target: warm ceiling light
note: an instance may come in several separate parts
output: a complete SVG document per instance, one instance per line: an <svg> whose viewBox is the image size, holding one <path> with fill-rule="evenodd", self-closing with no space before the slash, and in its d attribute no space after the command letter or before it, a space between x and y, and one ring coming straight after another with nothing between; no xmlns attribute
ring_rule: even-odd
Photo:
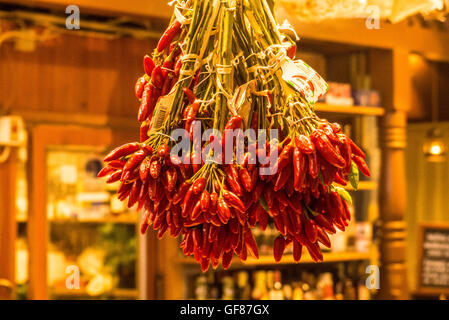
<svg viewBox="0 0 449 320"><path fill-rule="evenodd" d="M424 153L428 161L433 162L441 162L445 161L446 157L446 147L444 142L442 138L443 136L442 132L439 128L434 128L428 131L426 140L424 144Z"/></svg>

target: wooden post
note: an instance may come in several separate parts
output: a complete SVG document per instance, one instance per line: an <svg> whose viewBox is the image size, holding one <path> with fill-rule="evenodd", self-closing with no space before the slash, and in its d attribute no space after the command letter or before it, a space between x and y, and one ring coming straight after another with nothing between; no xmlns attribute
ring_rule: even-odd
<svg viewBox="0 0 449 320"><path fill-rule="evenodd" d="M0 268L0 300L14 299L15 289L15 244L17 233L16 208L15 206L16 192L17 156L17 149L14 147L9 147L9 155L5 162L0 163L0 183L3 191L0 194L0 206L1 210L0 217L0 255L1 259ZM0 152L4 152L2 146Z"/></svg>
<svg viewBox="0 0 449 320"><path fill-rule="evenodd" d="M406 187L405 166L406 126L407 121L406 110L409 106L410 80L408 76L408 52L396 50L389 51L375 51L371 56L371 68L373 83L373 87L381 91L386 109L386 114L382 121L380 129L380 140L382 154L380 188L380 218L382 222L380 252L380 289L378 299L408 299L407 275L405 262L406 254L406 224L404 219L406 211Z"/></svg>

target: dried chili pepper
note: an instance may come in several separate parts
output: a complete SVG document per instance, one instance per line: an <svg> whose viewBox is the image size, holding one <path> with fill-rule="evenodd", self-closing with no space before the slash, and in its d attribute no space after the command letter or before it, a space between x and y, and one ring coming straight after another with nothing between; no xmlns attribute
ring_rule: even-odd
<svg viewBox="0 0 449 320"><path fill-rule="evenodd" d="M370 171L365 161L361 156L354 155L353 154L352 159L359 169L365 176L370 177L371 175Z"/></svg>
<svg viewBox="0 0 449 320"><path fill-rule="evenodd" d="M275 261L278 262L282 259L283 253L284 253L286 244L285 245L285 240L283 236L278 236L274 241L273 249L273 253Z"/></svg>
<svg viewBox="0 0 449 320"><path fill-rule="evenodd" d="M311 141L307 136L303 135L300 135L294 138L295 145L301 152L302 153L306 154L310 154L314 152L315 151L315 147Z"/></svg>
<svg viewBox="0 0 449 320"><path fill-rule="evenodd" d="M146 85L148 81L146 77L144 76L143 76L139 78L138 79L135 85L135 94L138 99L141 99L144 91L145 85Z"/></svg>
<svg viewBox="0 0 449 320"><path fill-rule="evenodd" d="M143 62L144 66L145 73L150 77L152 76L153 69L155 68L155 64L151 57L145 54Z"/></svg>
<svg viewBox="0 0 449 320"><path fill-rule="evenodd" d="M324 132L320 130L315 130L310 137L316 148L327 162L334 166L338 168L344 168L346 164L344 160L339 153L333 146L328 138Z"/></svg>
<svg viewBox="0 0 449 320"><path fill-rule="evenodd" d="M104 159L105 162L107 162L118 159L124 156L126 156L135 152L140 149L140 147L139 143L128 143L116 148L109 153Z"/></svg>
<svg viewBox="0 0 449 320"><path fill-rule="evenodd" d="M181 23L177 20L176 20L171 24L173 25L169 26L160 39L157 46L157 51L160 52L164 51L171 43L174 38L180 33L181 29Z"/></svg>

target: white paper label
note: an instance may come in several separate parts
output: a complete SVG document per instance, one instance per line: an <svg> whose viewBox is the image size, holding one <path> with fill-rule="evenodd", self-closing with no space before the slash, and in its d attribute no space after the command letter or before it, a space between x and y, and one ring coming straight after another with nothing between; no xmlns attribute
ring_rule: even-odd
<svg viewBox="0 0 449 320"><path fill-rule="evenodd" d="M152 133L160 129L169 114L172 107L173 102L175 95L175 91L173 91L168 94L159 98L157 103L155 109L152 121L152 127L151 125L150 133Z"/></svg>
<svg viewBox="0 0 449 320"><path fill-rule="evenodd" d="M314 69L309 66L303 61L299 59L294 61L287 58L285 62L281 66L283 74L283 79L290 85L303 95L309 103L315 103L319 99L326 93L328 89L328 85L324 80Z"/></svg>

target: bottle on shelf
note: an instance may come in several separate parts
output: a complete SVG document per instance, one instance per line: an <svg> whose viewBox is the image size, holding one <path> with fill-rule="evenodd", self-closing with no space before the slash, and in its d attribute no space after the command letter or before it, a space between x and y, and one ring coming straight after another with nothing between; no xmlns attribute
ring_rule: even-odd
<svg viewBox="0 0 449 320"><path fill-rule="evenodd" d="M234 278L231 276L224 276L222 280L223 285L222 290L222 299L225 300L234 300L235 298Z"/></svg>
<svg viewBox="0 0 449 320"><path fill-rule="evenodd" d="M238 296L237 294L238 299L243 300L250 300L251 298L251 287L249 283L249 275L247 271L241 271L237 273L237 278Z"/></svg>
<svg viewBox="0 0 449 320"><path fill-rule="evenodd" d="M269 296L270 300L284 300L284 294L282 286L282 276L281 271L277 270L273 272L273 283L271 288L269 292Z"/></svg>
<svg viewBox="0 0 449 320"><path fill-rule="evenodd" d="M251 292L251 298L255 300L264 300L268 299L267 281L266 272L264 271L256 271L254 274L254 286Z"/></svg>

